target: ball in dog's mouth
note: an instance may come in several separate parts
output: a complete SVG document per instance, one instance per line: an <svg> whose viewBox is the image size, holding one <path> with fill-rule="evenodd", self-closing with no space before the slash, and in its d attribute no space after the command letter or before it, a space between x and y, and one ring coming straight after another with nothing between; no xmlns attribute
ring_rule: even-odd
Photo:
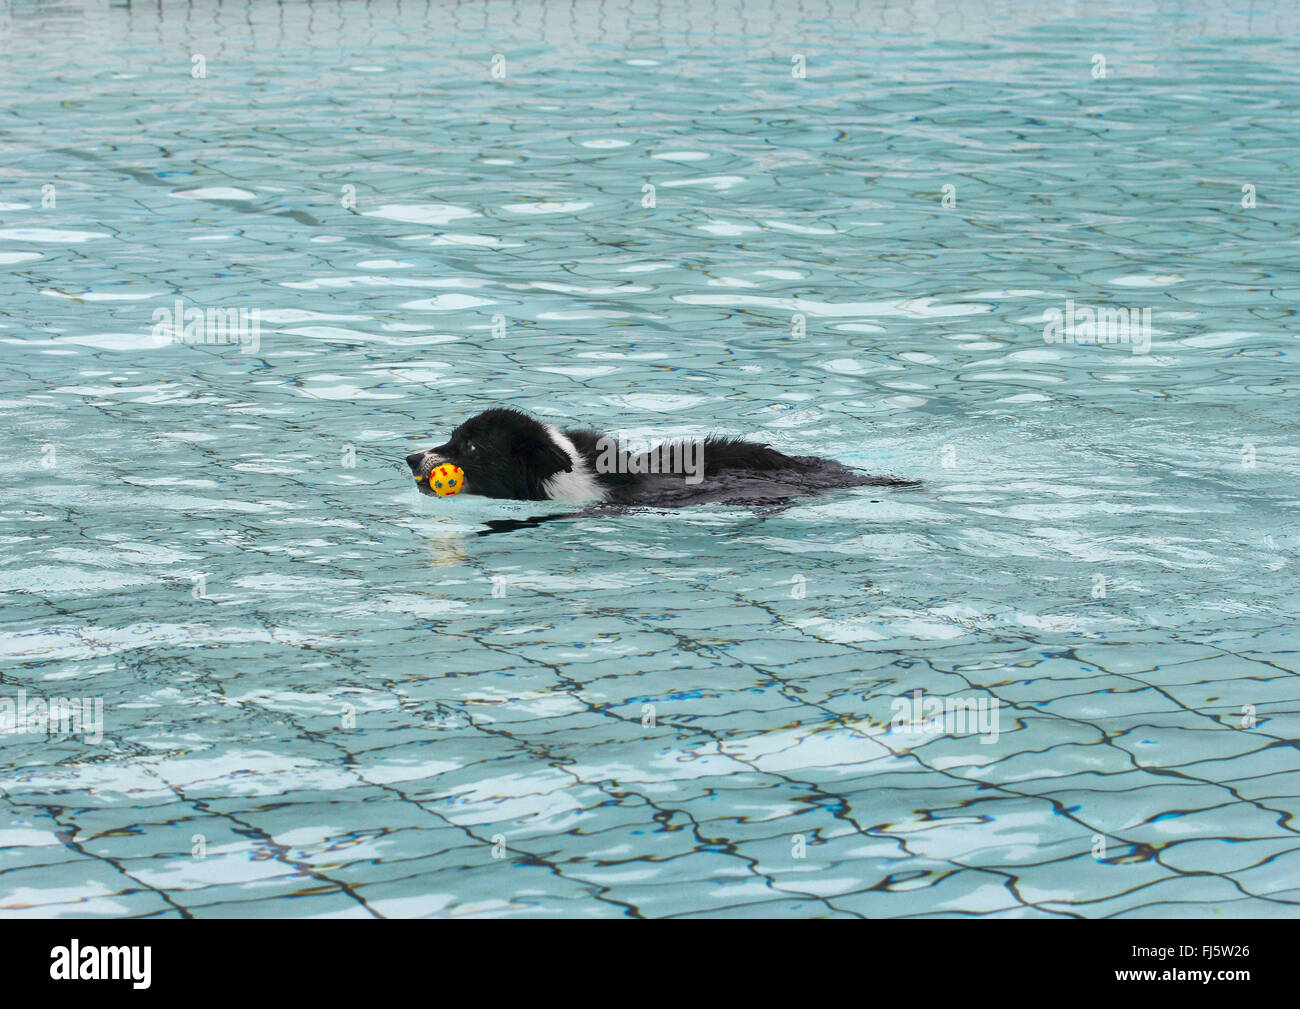
<svg viewBox="0 0 1300 1009"><path fill-rule="evenodd" d="M426 481L430 491L439 496L450 496L460 493L464 487L464 474L461 468L451 463L444 463L436 466L425 476L415 476L416 484Z"/></svg>

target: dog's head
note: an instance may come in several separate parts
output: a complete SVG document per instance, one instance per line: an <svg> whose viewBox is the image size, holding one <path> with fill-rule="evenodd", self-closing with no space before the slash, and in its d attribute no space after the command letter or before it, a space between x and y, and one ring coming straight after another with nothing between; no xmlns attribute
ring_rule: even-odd
<svg viewBox="0 0 1300 1009"><path fill-rule="evenodd" d="M466 474L464 492L497 498L540 500L547 498L543 483L556 475L573 470L573 461L546 426L519 411L508 409L494 409L479 414L458 426L445 444L409 455L407 462L416 478L426 477L440 463L454 463ZM425 479L416 484L422 494L432 494Z"/></svg>

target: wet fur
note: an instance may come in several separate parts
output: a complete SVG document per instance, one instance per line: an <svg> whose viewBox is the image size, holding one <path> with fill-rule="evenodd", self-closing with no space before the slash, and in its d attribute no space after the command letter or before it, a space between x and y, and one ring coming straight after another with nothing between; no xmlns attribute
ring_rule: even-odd
<svg viewBox="0 0 1300 1009"><path fill-rule="evenodd" d="M708 436L703 445L703 481L690 484L682 473L626 472L630 470L666 468L675 444L668 442L633 457L638 463L617 467L624 472L597 472L603 434L585 429L560 431L513 409L492 409L471 418L458 427L444 445L406 457L414 475L424 476L441 462L453 462L465 471L465 493L519 500L568 500L616 506L678 507L704 503L758 506L779 504L832 489L867 486L914 487L917 483L891 476L874 476L856 471L836 461L808 456L788 456L764 444L723 436ZM657 454L657 466L648 465Z"/></svg>

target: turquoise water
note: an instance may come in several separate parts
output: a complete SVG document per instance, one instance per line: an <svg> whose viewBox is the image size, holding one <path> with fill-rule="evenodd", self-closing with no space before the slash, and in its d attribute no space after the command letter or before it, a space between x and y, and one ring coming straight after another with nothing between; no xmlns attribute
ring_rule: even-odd
<svg viewBox="0 0 1300 1009"><path fill-rule="evenodd" d="M1137 3L1118 4L684 4L12 4L0 11L0 426L1 696L102 701L102 737L48 729L0 736L0 914L50 916L1291 916L1300 904L1296 498L1297 22L1294 6ZM717 508L607 516L479 537L483 521L538 513L539 505L418 497L402 458L492 403L646 439L722 431L925 481L920 491L847 490L774 513ZM1045 341L1043 319L1066 305L1150 310L1149 346ZM261 329L234 342L178 341L153 313L183 307L256 310ZM915 693L977 705L990 723L896 724Z"/></svg>

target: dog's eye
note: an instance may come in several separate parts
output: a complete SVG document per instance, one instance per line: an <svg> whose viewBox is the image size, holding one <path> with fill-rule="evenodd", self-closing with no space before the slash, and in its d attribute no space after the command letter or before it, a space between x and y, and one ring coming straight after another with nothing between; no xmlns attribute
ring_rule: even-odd
<svg viewBox="0 0 1300 1009"><path fill-rule="evenodd" d="M466 444L464 450L467 454L471 455L475 454L478 450L478 446L472 442Z"/></svg>

